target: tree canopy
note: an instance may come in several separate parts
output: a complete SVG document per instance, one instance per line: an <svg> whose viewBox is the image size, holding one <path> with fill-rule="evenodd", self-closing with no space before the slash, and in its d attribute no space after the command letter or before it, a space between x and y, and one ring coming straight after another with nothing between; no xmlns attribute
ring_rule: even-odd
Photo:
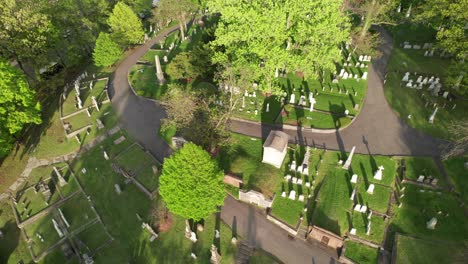
<svg viewBox="0 0 468 264"><path fill-rule="evenodd" d="M300 71L307 77L316 77L324 70L335 70L334 62L340 60L339 44L349 39L349 24L347 16L341 10L342 1L336 0L325 1L313 0L300 1L296 0L267 1L263 0L226 0L209 0L208 5L211 12L217 12L221 14L220 20L215 33L216 39L210 43L215 51L213 62L222 65L227 65L235 69L250 68L256 72L251 81L256 81L260 83L260 89L268 93L276 93L281 91L275 80L275 70L279 68L286 69L291 72Z"/></svg>
<svg viewBox="0 0 468 264"><path fill-rule="evenodd" d="M183 41L185 38L185 23L187 19L191 12L193 12L197 9L197 5L193 1L189 0L160 0L157 5L157 10L155 15L157 19L168 20L166 19L176 20L178 21L182 39Z"/></svg>
<svg viewBox="0 0 468 264"><path fill-rule="evenodd" d="M118 42L122 45L125 46L133 44L137 44L143 40L144 35L142 22L129 6L122 2L118 2L114 7L111 15L108 20L108 24L110 28L113 39Z"/></svg>
<svg viewBox="0 0 468 264"><path fill-rule="evenodd" d="M159 191L169 210L174 213L188 219L192 219L198 221L217 211L217 207L222 205L225 197L225 193L222 180L224 175L218 166L217 162L211 158L209 154L200 147L192 143L188 143L164 161L162 173L159 179L160 183Z"/></svg>
<svg viewBox="0 0 468 264"><path fill-rule="evenodd" d="M466 59L468 54L468 43L466 33L466 24L468 20L468 1L464 0L460 1L446 0L426 0L421 7L422 11L418 18L418 19L430 23L435 28L441 29L437 33L437 40L439 41L438 45L448 52L460 59Z"/></svg>
<svg viewBox="0 0 468 264"><path fill-rule="evenodd" d="M201 74L201 69L197 67L197 66L194 62L192 52L183 52L176 55L167 66L166 73L173 79L185 79L194 78Z"/></svg>
<svg viewBox="0 0 468 264"><path fill-rule="evenodd" d="M93 59L96 66L109 66L115 63L119 58L121 56L122 52L118 44L114 42L111 38L109 34L101 32L97 40L96 39L96 44L93 53Z"/></svg>
<svg viewBox="0 0 468 264"><path fill-rule="evenodd" d="M30 123L39 124L41 123L40 109L40 104L37 102L34 91L30 89L24 75L20 71L13 67L6 60L0 60L0 157L6 155L10 150L15 135L22 130L25 125Z"/></svg>

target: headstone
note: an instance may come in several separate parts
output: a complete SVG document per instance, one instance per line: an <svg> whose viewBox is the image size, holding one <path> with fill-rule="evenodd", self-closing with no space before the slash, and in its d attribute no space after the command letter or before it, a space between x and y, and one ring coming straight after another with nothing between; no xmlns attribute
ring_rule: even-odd
<svg viewBox="0 0 468 264"><path fill-rule="evenodd" d="M373 194L375 186L374 184L370 184L367 190L367 193L372 194Z"/></svg>
<svg viewBox="0 0 468 264"><path fill-rule="evenodd" d="M356 204L354 208L354 210L360 212L361 208L361 205L360 204Z"/></svg>
<svg viewBox="0 0 468 264"><path fill-rule="evenodd" d="M371 223L369 220L366 231L366 235L370 235L371 227Z"/></svg>
<svg viewBox="0 0 468 264"><path fill-rule="evenodd" d="M104 127L104 125L102 121L98 118L96 120L98 130L103 129ZM124 138L126 137L122 136L120 138L114 141L114 144L118 144L121 142L115 143L115 142L119 140L119 139L123 137L123 140L122 141L126 139Z"/></svg>
<svg viewBox="0 0 468 264"><path fill-rule="evenodd" d="M70 229L70 225L64 215L61 209L59 207L58 211L60 216L62 220L68 229L69 227Z"/></svg>
<svg viewBox="0 0 468 264"><path fill-rule="evenodd" d="M296 103L295 102L295 94L293 93L292 92L289 103L292 104Z"/></svg>
<svg viewBox="0 0 468 264"><path fill-rule="evenodd" d="M304 195L299 195L298 200L298 201L303 202L304 202Z"/></svg>
<svg viewBox="0 0 468 264"><path fill-rule="evenodd" d="M218 252L218 250L217 248L213 243L210 250L211 254L210 262L213 264L217 264L221 263L221 256Z"/></svg>
<svg viewBox="0 0 468 264"><path fill-rule="evenodd" d="M289 194L289 199L294 200L296 199L296 194L295 190L291 190Z"/></svg>
<svg viewBox="0 0 468 264"><path fill-rule="evenodd" d="M314 108L314 106L316 103L316 99L312 97L311 99L310 97L310 102L311 106L310 104L310 110L309 108L310 112L313 112Z"/></svg>
<svg viewBox="0 0 468 264"><path fill-rule="evenodd" d="M80 97L78 95L76 96L77 104L78 108L81 109L83 108L82 102Z"/></svg>
<svg viewBox="0 0 468 264"><path fill-rule="evenodd" d="M95 97L93 96L91 96L93 106L95 107L98 112L100 111L98 103Z"/></svg>
<svg viewBox="0 0 468 264"><path fill-rule="evenodd" d="M449 94L448 90L447 92L446 90L443 94L443 98L446 99L447 99L447 98Z"/></svg>
<svg viewBox="0 0 468 264"><path fill-rule="evenodd" d="M197 258L196 254L192 252L191 255L192 260L193 259L197 259Z"/></svg>
<svg viewBox="0 0 468 264"><path fill-rule="evenodd" d="M349 73L345 71L342 78L344 79L348 79L349 74L347 74Z"/></svg>
<svg viewBox="0 0 468 264"><path fill-rule="evenodd" d="M435 117L436 114L438 110L438 107L436 107L434 111L430 117L429 118L429 123L433 124Z"/></svg>
<svg viewBox="0 0 468 264"><path fill-rule="evenodd" d="M121 193L122 192L119 184L116 184L114 185L115 191L119 196Z"/></svg>
<svg viewBox="0 0 468 264"><path fill-rule="evenodd" d="M103 155L106 160L109 160L109 157L106 151L103 151Z"/></svg>
<svg viewBox="0 0 468 264"><path fill-rule="evenodd" d="M411 3L406 13L405 17L408 18L410 17L411 13L412 3Z"/></svg>
<svg viewBox="0 0 468 264"><path fill-rule="evenodd" d="M269 110L270 106L269 103L267 103L266 108L266 112L268 113L270 109Z"/></svg>
<svg viewBox="0 0 468 264"><path fill-rule="evenodd" d="M215 238L218 239L220 238L220 231L219 230L215 230Z"/></svg>
<svg viewBox="0 0 468 264"><path fill-rule="evenodd" d="M363 81L364 80L368 80L367 79L368 72L364 72L362 76Z"/></svg>
<svg viewBox="0 0 468 264"><path fill-rule="evenodd" d="M52 219L52 222L56 231L60 238L64 236L64 235L57 222L55 219Z"/></svg>
<svg viewBox="0 0 468 264"><path fill-rule="evenodd" d="M67 183L65 179L63 178L58 169L54 166L53 165L53 169L57 177L59 182L59 186L62 187L66 185Z"/></svg>
<svg viewBox="0 0 468 264"><path fill-rule="evenodd" d="M432 218L426 223L426 227L429 229L434 230L437 223L437 218L434 217Z"/></svg>
<svg viewBox="0 0 468 264"><path fill-rule="evenodd" d="M163 57L163 60L166 64L168 61L168 57L166 55Z"/></svg>
<svg viewBox="0 0 468 264"><path fill-rule="evenodd" d="M285 197L284 198L286 197L286 192L283 191L281 195L281 197Z"/></svg>
<svg viewBox="0 0 468 264"><path fill-rule="evenodd" d="M361 214L362 213L366 213L368 208L367 207L366 205L362 205L360 209Z"/></svg>
<svg viewBox="0 0 468 264"><path fill-rule="evenodd" d="M156 74L160 85L162 85L165 81L160 62L159 57L158 55L155 55Z"/></svg>
<svg viewBox="0 0 468 264"><path fill-rule="evenodd" d="M369 212L367 219L370 220L373 213L372 209L371 211L370 209Z"/></svg>
<svg viewBox="0 0 468 264"><path fill-rule="evenodd" d="M356 184L357 183L358 175L357 174L353 174L351 179L350 182Z"/></svg>
<svg viewBox="0 0 468 264"><path fill-rule="evenodd" d="M195 234L195 232L191 232L190 239L193 243L197 242L196 232Z"/></svg>
<svg viewBox="0 0 468 264"><path fill-rule="evenodd" d="M377 171L376 172L374 176L374 179L378 180L382 180L382 172L384 169L385 168L381 165L382 166L379 166Z"/></svg>
<svg viewBox="0 0 468 264"><path fill-rule="evenodd" d="M424 181L425 177L424 175L419 175L418 180L417 178L417 182L421 182L422 183Z"/></svg>
<svg viewBox="0 0 468 264"><path fill-rule="evenodd" d="M408 72L406 72L406 73L402 79L403 82L408 82L410 73Z"/></svg>
<svg viewBox="0 0 468 264"><path fill-rule="evenodd" d="M357 231L355 228L353 228L350 230L350 234L352 235L356 235Z"/></svg>
<svg viewBox="0 0 468 264"><path fill-rule="evenodd" d="M305 104L306 100L304 95L301 95L300 100L299 98L299 103L298 104L302 106L303 105Z"/></svg>
<svg viewBox="0 0 468 264"><path fill-rule="evenodd" d="M349 156L348 157L345 163L342 168L346 170L348 170L351 164L353 155L354 155L355 147L356 146L353 146Z"/></svg>

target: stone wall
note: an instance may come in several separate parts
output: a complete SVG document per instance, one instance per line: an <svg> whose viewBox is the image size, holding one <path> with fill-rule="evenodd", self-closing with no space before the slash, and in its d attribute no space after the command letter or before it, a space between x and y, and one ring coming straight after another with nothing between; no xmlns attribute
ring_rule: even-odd
<svg viewBox="0 0 468 264"><path fill-rule="evenodd" d="M223 179L223 182L229 185L233 186L237 188L240 188L243 183L243 180L234 175L228 174L226 174Z"/></svg>
<svg viewBox="0 0 468 264"><path fill-rule="evenodd" d="M329 247L336 249L343 247L343 239L339 236L331 232L316 226L313 226L309 234L309 237Z"/></svg>
<svg viewBox="0 0 468 264"><path fill-rule="evenodd" d="M298 232L284 223L272 216L268 214L267 217L267 219L271 221L289 233L295 236L296 236Z"/></svg>
<svg viewBox="0 0 468 264"><path fill-rule="evenodd" d="M239 200L249 203L251 203L263 208L270 208L272 204L273 200L266 199L261 193L251 190L247 192L245 192L241 190L239 190Z"/></svg>

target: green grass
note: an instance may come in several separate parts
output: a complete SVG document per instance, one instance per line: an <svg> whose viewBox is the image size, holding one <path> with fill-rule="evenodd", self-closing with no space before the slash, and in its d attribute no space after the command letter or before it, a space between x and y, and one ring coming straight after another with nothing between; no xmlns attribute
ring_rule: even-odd
<svg viewBox="0 0 468 264"><path fill-rule="evenodd" d="M384 91L388 101L397 114L411 126L418 129L435 136L450 139L452 136L447 128L452 122L466 119L466 113L468 110L468 106L463 99L458 98L450 102L441 97L432 97L425 88L421 90L406 88L406 86L401 84L401 80L405 72L418 72L418 75L429 76L437 76L441 78L442 88L446 87L444 78L447 74L447 70L452 62L448 59L443 59L436 55L433 57L424 57L425 50L409 50L398 48L399 44L407 40L413 44L418 43L431 42L435 43L433 31L423 26L406 25L392 28L394 36L396 36L394 49L389 62L387 80ZM439 108L433 124L428 123L428 119L434 110L433 106L436 102ZM413 117L410 119L406 118L409 114ZM454 104L457 105L455 109L451 109ZM415 81L416 77L410 77ZM425 107L427 101L429 106ZM442 108L443 104L447 107Z"/></svg>
<svg viewBox="0 0 468 264"><path fill-rule="evenodd" d="M351 186L345 175L348 173L343 170L330 170L324 180L319 192L318 201L313 212L312 224L319 226L339 235L344 235L349 228L347 213L351 208L352 202L349 198L352 191Z"/></svg>
<svg viewBox="0 0 468 264"><path fill-rule="evenodd" d="M101 223L95 223L87 228L87 229L81 232L74 237L75 239L80 241L86 246L89 251L93 252L108 241L110 240L110 238L105 231L104 228Z"/></svg>
<svg viewBox="0 0 468 264"><path fill-rule="evenodd" d="M135 144L124 152L119 155L116 160L119 165L124 168L127 172L131 173L135 173L139 170L138 169L144 166L151 164L153 161L152 157L142 149L141 150L140 146Z"/></svg>
<svg viewBox="0 0 468 264"><path fill-rule="evenodd" d="M366 234L367 229L367 225L369 221L368 218L368 214L359 212L353 211L352 216L352 225L357 231L356 235L364 239L369 240L377 244L381 244L383 239L384 233L386 226L385 222L383 218L374 214L372 215L370 220L371 224L371 230L370 235Z"/></svg>
<svg viewBox="0 0 468 264"><path fill-rule="evenodd" d="M272 207L271 214L276 217L280 219L295 229L298 223L299 218L302 214L305 206L304 203L296 200L289 200L291 199L281 197L277 195L274 200Z"/></svg>
<svg viewBox="0 0 468 264"><path fill-rule="evenodd" d="M45 200L45 196L39 191L36 195L33 188L30 188L19 194L19 198L16 207L20 220L23 221L34 215L47 207L52 204L60 200L61 198L58 191L56 186L51 179L47 180L43 182L48 185L51 192L51 197L47 200ZM48 204L45 203L48 202Z"/></svg>
<svg viewBox="0 0 468 264"><path fill-rule="evenodd" d="M346 247L345 256L350 259L356 262L356 263L365 264L376 264L378 259L378 249L372 248L362 244L355 242L351 241L347 241L345 245Z"/></svg>
<svg viewBox="0 0 468 264"><path fill-rule="evenodd" d="M24 227L24 229L27 235L32 241L31 243L33 251L36 256L40 254L60 240L60 238L53 225L52 220L54 218L52 214L49 214ZM35 234L40 234L43 238L45 242L41 242L39 238Z"/></svg>
<svg viewBox="0 0 468 264"><path fill-rule="evenodd" d="M138 171L136 178L139 182L145 186L148 190L152 191L156 190L159 186L159 177L161 169L161 166L160 166L156 164L152 164L152 165L147 166L142 169ZM159 167L158 171L155 175L153 172L152 166L156 166Z"/></svg>
<svg viewBox="0 0 468 264"><path fill-rule="evenodd" d="M261 192L265 195L271 197L278 187L283 179L283 171L267 164L262 163L262 153L263 149L261 140L237 134L231 134L232 138L232 143L222 148L219 155L219 162L225 173L232 173L242 178L244 183L244 189L248 190L253 189Z"/></svg>
<svg viewBox="0 0 468 264"><path fill-rule="evenodd" d="M0 248L0 263L18 263L22 261L24 263L28 263L31 261L31 257L27 247L27 244L24 239L19 228L17 227L13 212L10 205L5 199L0 202L0 228L5 236L1 239Z"/></svg>
<svg viewBox="0 0 468 264"><path fill-rule="evenodd" d="M459 207L459 203L451 193L444 192L439 194L431 190L427 190L420 192L421 188L407 184L404 192L405 196L401 200L404 204L399 208L395 207L393 216L391 220L390 229L390 233L398 232L404 234L408 234L420 237L426 239L446 240L455 241L463 241L468 235L468 223L464 214L463 210ZM435 216L438 220L435 230L426 229L426 222Z"/></svg>
<svg viewBox="0 0 468 264"><path fill-rule="evenodd" d="M355 154L353 157L350 172L358 175L358 181L364 182L367 187L370 183L386 185L390 187L394 185L394 180L396 173L396 161L390 158L383 156L371 156L367 155ZM382 178L382 180L378 180L374 179L374 175L380 165L384 167ZM345 159L342 160L345 161Z"/></svg>
<svg viewBox="0 0 468 264"><path fill-rule="evenodd" d="M70 225L68 229L69 232L72 232L78 228L84 225L89 223L98 217L91 208L91 205L84 195L80 194L74 196L63 205L60 208L64 215Z"/></svg>
<svg viewBox="0 0 468 264"><path fill-rule="evenodd" d="M446 187L447 185L446 181L436 164L432 158L418 157L405 157L406 165L406 178L414 180L418 179L419 175L423 175L427 177L431 176L438 179L438 186Z"/></svg>
<svg viewBox="0 0 468 264"><path fill-rule="evenodd" d="M328 129L332 129L344 127L351 123L351 119L340 114L335 114L327 113L316 111L310 112L309 109L306 109L298 107L292 107L291 105L287 105L284 109L288 112L288 116L283 116L283 123L293 125L300 125L303 127L311 128Z"/></svg>
<svg viewBox="0 0 468 264"><path fill-rule="evenodd" d="M387 212L388 205L390 200L391 188L385 186L379 185L375 185L373 194L369 194L367 191L368 187L364 183L360 183L358 187L357 196L360 203L365 205L369 208L376 211L383 213Z"/></svg>
<svg viewBox="0 0 468 264"><path fill-rule="evenodd" d="M103 160L101 147L96 147L83 155L71 165L74 171L80 171L84 165L89 171L85 174L79 173L78 176L85 190L90 197L115 241L99 253L94 260L98 263L117 263L123 261L142 263L157 262L186 263L190 261L190 253L192 248L202 263L207 262L210 256L209 247L211 246L214 235L215 220L214 215L205 219L205 231L199 235L199 241L194 245L184 237L183 232L185 225L184 219L174 216L174 223L171 229L166 233L162 233L156 241L150 243L148 233L141 228L141 223L136 216L137 212L145 221L152 223L151 208L160 198L156 198L156 201L151 201L132 184L125 185L123 177L114 173L108 164ZM223 257L223 263L233 263L234 249L230 242L232 233L227 226L221 223L220 227L221 235L221 253ZM111 152L113 148L119 146L112 143L113 139L107 139L102 143L103 148ZM123 192L119 195L115 194L114 187L116 183L121 185ZM98 168L96 170L89 168Z"/></svg>
<svg viewBox="0 0 468 264"><path fill-rule="evenodd" d="M400 235L397 241L397 252L396 263L400 264L409 263L415 264L438 263L462 263L466 253L466 248L463 244L441 243L440 242L423 240Z"/></svg>
<svg viewBox="0 0 468 264"><path fill-rule="evenodd" d="M444 161L444 165L446 169L448 175L454 183L456 191L460 193L462 198L465 202L465 204L468 204L468 169L464 167L464 163L468 162L468 157L464 157L454 158Z"/></svg>
<svg viewBox="0 0 468 264"><path fill-rule="evenodd" d="M130 71L129 76L129 80L131 85L135 91L138 95L150 98L159 99L161 98L163 94L167 91L167 84L160 85L157 79L156 75L156 71L154 66L139 65L134 65Z"/></svg>
<svg viewBox="0 0 468 264"><path fill-rule="evenodd" d="M252 264L277 264L281 263L280 261L275 258L275 257L260 249L256 249L252 256L249 259L249 263Z"/></svg>

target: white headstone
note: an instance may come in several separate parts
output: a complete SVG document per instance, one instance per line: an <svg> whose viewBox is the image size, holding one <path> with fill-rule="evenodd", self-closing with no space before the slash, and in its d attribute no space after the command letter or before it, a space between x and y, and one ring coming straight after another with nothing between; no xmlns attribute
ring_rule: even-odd
<svg viewBox="0 0 468 264"><path fill-rule="evenodd" d="M159 57L158 55L155 55L156 72L157 77L160 84L161 85L163 84L165 80L164 78L164 74L163 74L160 62Z"/></svg>
<svg viewBox="0 0 468 264"><path fill-rule="evenodd" d="M374 176L374 179L378 180L382 180L382 172L384 169L384 167L383 166L379 166L377 171L376 172Z"/></svg>
<svg viewBox="0 0 468 264"><path fill-rule="evenodd" d="M296 194L295 190L291 190L289 194L289 199L294 200L296 199Z"/></svg>
<svg viewBox="0 0 468 264"><path fill-rule="evenodd" d="M408 82L410 73L408 72L406 72L406 73L402 79L403 82Z"/></svg>
<svg viewBox="0 0 468 264"><path fill-rule="evenodd" d="M292 104L296 103L295 102L295 94L293 93L292 92L289 103Z"/></svg>
<svg viewBox="0 0 468 264"><path fill-rule="evenodd" d="M357 183L358 175L357 174L353 174L351 179L350 182L356 184Z"/></svg>
<svg viewBox="0 0 468 264"><path fill-rule="evenodd" d="M354 156L355 147L354 145L350 153L350 154L347 159L345 163L342 168L346 170L348 170L350 165L351 165L353 154Z"/></svg>
<svg viewBox="0 0 468 264"><path fill-rule="evenodd" d="M434 230L437 223L437 218L434 217L432 218L426 223L426 227L429 229Z"/></svg>
<svg viewBox="0 0 468 264"><path fill-rule="evenodd" d="M370 184L367 190L367 193L372 194L373 194L375 186L374 184Z"/></svg>
<svg viewBox="0 0 468 264"><path fill-rule="evenodd" d="M106 160L109 160L109 157L106 151L103 151L103 155Z"/></svg>
<svg viewBox="0 0 468 264"><path fill-rule="evenodd" d="M438 107L436 107L434 111L430 117L429 118L429 123L431 123L431 125L434 121L436 114L438 110Z"/></svg>

